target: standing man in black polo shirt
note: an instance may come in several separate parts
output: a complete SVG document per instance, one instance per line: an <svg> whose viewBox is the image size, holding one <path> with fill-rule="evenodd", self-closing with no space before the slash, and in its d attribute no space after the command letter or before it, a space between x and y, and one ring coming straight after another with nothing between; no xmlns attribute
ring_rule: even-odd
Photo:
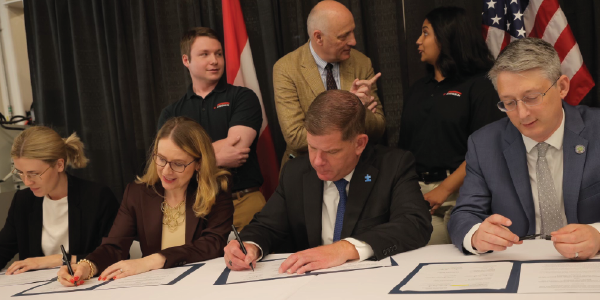
<svg viewBox="0 0 600 300"><path fill-rule="evenodd" d="M180 44L183 64L188 68L192 81L185 95L178 101L167 106L161 113L158 123L158 129L170 118L178 116L185 116L193 119L200 123L212 139L218 166L226 168L232 173L233 179L232 191L235 209L234 216L234 224L238 230L242 230L251 220L255 213L260 211L266 202L264 197L259 189L263 182L256 152L258 137L262 123L262 113L260 103L255 93L250 89L243 87L233 86L222 81L225 65L222 46L215 33L212 29L203 27L195 27L185 33Z"/></svg>

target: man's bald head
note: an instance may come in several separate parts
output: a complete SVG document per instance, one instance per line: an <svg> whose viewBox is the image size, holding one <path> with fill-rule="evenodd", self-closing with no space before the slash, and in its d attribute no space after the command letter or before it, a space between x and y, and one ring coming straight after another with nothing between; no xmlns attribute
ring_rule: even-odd
<svg viewBox="0 0 600 300"><path fill-rule="evenodd" d="M336 1L322 1L313 7L307 19L307 29L313 47L321 59L331 63L341 61L349 58L350 48L355 46L356 42L353 31L355 26L353 16L349 9L342 4Z"/></svg>
<svg viewBox="0 0 600 300"><path fill-rule="evenodd" d="M314 30L319 30L323 32L327 32L328 27L330 23L335 22L336 19L341 18L347 18L349 17L353 19L352 13L342 4L336 1L325 0L327 1L322 1L315 5L309 14L307 21L307 30L309 35L313 34Z"/></svg>

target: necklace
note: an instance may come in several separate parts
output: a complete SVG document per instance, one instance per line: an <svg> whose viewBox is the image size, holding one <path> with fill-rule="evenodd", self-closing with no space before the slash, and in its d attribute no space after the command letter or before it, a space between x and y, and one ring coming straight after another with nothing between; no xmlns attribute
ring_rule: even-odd
<svg viewBox="0 0 600 300"><path fill-rule="evenodd" d="M162 220L163 225L167 225L170 231L173 232L177 229L177 227L185 222L185 200L181 202L176 206L171 208L167 203L165 199L161 204L161 210L163 213L163 222Z"/></svg>

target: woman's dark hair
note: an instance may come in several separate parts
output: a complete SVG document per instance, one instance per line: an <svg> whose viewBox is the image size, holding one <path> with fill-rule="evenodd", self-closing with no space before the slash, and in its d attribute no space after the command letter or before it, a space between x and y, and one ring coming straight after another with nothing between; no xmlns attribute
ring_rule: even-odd
<svg viewBox="0 0 600 300"><path fill-rule="evenodd" d="M480 31L470 23L465 10L459 7L439 7L427 13L426 18L432 25L438 45L440 49L440 54L436 63L442 74L445 78L452 77L460 77L472 75L488 71L494 65L494 59L482 37ZM433 72L433 66L427 65L428 71Z"/></svg>

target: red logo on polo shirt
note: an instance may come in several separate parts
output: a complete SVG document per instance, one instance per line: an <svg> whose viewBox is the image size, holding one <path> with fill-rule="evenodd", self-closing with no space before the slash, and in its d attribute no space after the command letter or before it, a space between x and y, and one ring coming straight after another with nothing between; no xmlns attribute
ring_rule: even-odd
<svg viewBox="0 0 600 300"><path fill-rule="evenodd" d="M227 107L231 104L228 102L223 102L218 104L213 108L215 109L223 107Z"/></svg>
<svg viewBox="0 0 600 300"><path fill-rule="evenodd" d="M462 93L458 91L449 91L443 94L445 96L447 95L459 97L463 94Z"/></svg>

